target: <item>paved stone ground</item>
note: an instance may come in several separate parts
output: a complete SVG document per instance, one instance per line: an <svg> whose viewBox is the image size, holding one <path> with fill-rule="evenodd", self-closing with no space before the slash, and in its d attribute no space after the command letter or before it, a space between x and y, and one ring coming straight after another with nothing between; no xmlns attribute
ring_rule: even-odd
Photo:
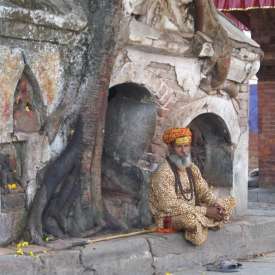
<svg viewBox="0 0 275 275"><path fill-rule="evenodd" d="M232 274L247 275L274 275L275 273L275 253L271 253L266 255L262 257L258 257L253 259L242 261L241 262L243 265L242 269L238 272ZM183 269L177 272L171 273L171 275L215 275L224 274L226 273L214 272L207 272L205 268L203 267L198 267L194 269Z"/></svg>
<svg viewBox="0 0 275 275"><path fill-rule="evenodd" d="M0 250L0 275L44 275L48 274L63 275L113 275L140 275L165 274L165 272L172 272L181 271L177 274L198 275L204 270L189 270L195 267L197 268L207 263L213 262L222 256L226 256L230 258L243 258L249 255L275 251L275 212L270 209L264 210L254 210L246 216L236 220L222 229L216 232L210 231L207 243L200 247L195 247L185 241L182 233L172 234L150 234L142 235L125 239L120 239L88 244L83 246L74 246L85 240L81 239L72 239L53 243L51 248L31 246L27 249L34 251L36 255L35 257L27 256L15 256L15 247L13 246ZM247 267L253 268L253 262L248 262ZM69 249L65 248L71 245L76 247ZM259 266L264 263L256 262ZM249 275L258 274L249 272Z"/></svg>
<svg viewBox="0 0 275 275"><path fill-rule="evenodd" d="M271 203L275 204L275 189L273 188L268 189L262 188L252 188L248 190L248 201L251 202L258 202Z"/></svg>

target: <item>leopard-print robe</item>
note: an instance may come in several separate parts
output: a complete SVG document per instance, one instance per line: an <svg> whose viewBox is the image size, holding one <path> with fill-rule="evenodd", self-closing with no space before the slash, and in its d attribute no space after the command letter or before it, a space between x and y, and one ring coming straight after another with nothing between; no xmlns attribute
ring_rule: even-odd
<svg viewBox="0 0 275 275"><path fill-rule="evenodd" d="M177 230L185 230L185 238L196 245L200 245L207 240L208 232L208 228L219 228L228 220L232 213L232 210L235 206L235 199L231 197L226 198L222 200L218 200L210 189L207 183L202 176L198 167L192 163L190 167L193 173L197 199L194 195L192 200L188 201L180 194L176 194L175 187L175 177L167 161L164 161L160 166L156 172L152 174L149 196L149 205L158 227L163 227L163 218L167 216L171 216L172 227ZM216 203L218 203L224 207L226 211L226 215L224 221L220 222L216 222L206 217L206 206L212 206ZM190 185L186 169L181 169L179 173L180 178L183 189L189 189Z"/></svg>

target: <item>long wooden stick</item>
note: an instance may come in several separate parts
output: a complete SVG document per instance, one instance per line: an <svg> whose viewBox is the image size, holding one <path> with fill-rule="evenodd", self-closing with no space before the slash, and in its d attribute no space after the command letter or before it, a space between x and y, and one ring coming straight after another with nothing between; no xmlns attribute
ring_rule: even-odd
<svg viewBox="0 0 275 275"><path fill-rule="evenodd" d="M145 229L133 232L128 233L124 233L120 234L107 236L94 239L92 239L88 240L88 243L95 243L103 241L111 240L120 238L124 238L134 236L148 233L152 233L156 232L156 228L148 228L150 229Z"/></svg>

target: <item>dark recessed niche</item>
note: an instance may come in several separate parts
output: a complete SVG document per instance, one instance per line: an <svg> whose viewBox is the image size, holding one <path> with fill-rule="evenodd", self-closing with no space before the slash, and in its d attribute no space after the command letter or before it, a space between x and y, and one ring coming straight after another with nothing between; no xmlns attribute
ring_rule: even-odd
<svg viewBox="0 0 275 275"><path fill-rule="evenodd" d="M0 175L1 197L1 205L0 212L8 212L9 210L20 209L25 207L25 194L24 187L22 181L24 165L25 153L25 142L14 142L12 143L8 143L0 144ZM9 188L10 184L16 185L16 188L11 190Z"/></svg>
<svg viewBox="0 0 275 275"><path fill-rule="evenodd" d="M192 154L193 161L197 164L208 183L214 186L227 187L232 187L233 179L233 155L230 135L226 125L222 118L212 113L208 113L197 116L189 125L193 133Z"/></svg>
<svg viewBox="0 0 275 275"><path fill-rule="evenodd" d="M31 133L38 132L43 122L43 116L45 113L45 107L43 103L41 92L37 81L28 66L26 66L22 75L20 79L17 84L16 90L14 96L13 110L14 126L14 132L18 132Z"/></svg>
<svg viewBox="0 0 275 275"><path fill-rule="evenodd" d="M156 125L156 119L157 107L147 89L139 85L132 83L125 83L111 88L109 92L109 100L106 121L104 147L102 167L102 192L106 211L110 222L109 227L110 230L124 230L146 226L152 222L147 203L148 188L148 179L145 172L137 165L147 151L153 137Z"/></svg>

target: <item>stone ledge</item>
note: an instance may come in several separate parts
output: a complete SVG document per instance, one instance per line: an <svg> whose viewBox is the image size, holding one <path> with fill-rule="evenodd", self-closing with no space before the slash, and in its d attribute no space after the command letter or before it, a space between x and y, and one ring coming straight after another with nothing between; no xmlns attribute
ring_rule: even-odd
<svg viewBox="0 0 275 275"><path fill-rule="evenodd" d="M271 203L275 203L275 190L274 188L270 189L258 188L254 188L256 189L250 189L248 192L248 200L251 202L256 202Z"/></svg>
<svg viewBox="0 0 275 275"><path fill-rule="evenodd" d="M41 10L30 10L25 8L0 5L0 19L6 19L17 22L23 22L40 26L45 26L49 28L57 29L70 30L68 31L78 32L82 30L86 27L87 23L87 18L82 18L75 14L71 13L64 15L58 15Z"/></svg>
<svg viewBox="0 0 275 275"><path fill-rule="evenodd" d="M183 238L181 234L174 234L163 236L149 236L148 239L151 244L155 267L157 272L161 272L165 270L174 271L181 268L204 264L214 261L221 256L225 256L237 258L246 257L246 256L263 252L274 251L275 249L275 217L270 218L262 217L248 216L241 221L240 221L229 224L223 229L215 232L210 231L208 240L206 244L200 247L195 247L186 242L183 242Z"/></svg>
<svg viewBox="0 0 275 275"><path fill-rule="evenodd" d="M15 275L24 273L24 275L43 274L98 274L102 275L116 274L125 275L134 274L138 275L151 274L163 274L168 271L173 272L183 268L189 268L195 265L205 264L213 261L222 256L241 258L258 253L275 251L275 216L272 217L249 215L239 220L227 225L224 229L216 232L210 231L208 240L206 244L200 247L195 247L185 241L182 234L149 234L131 238L108 241L88 245L83 248L59 251L51 251L47 254L42 254L36 258L25 256L18 257L11 255L0 256L0 275L5 274L11 274ZM264 211L260 212L264 215Z"/></svg>
<svg viewBox="0 0 275 275"><path fill-rule="evenodd" d="M153 261L152 257L148 243L144 237L138 237L132 238L119 240L115 240L110 242L108 241L88 246L81 251L81 260L84 267L97 272L96 274L128 274L135 275L142 274L146 275L153 274L154 271L152 265Z"/></svg>
<svg viewBox="0 0 275 275"><path fill-rule="evenodd" d="M5 38L15 39L19 39L29 41L49 43L63 45L61 46L66 46L71 44L78 38L77 33L68 30L56 29L48 28L44 26L37 25L33 25L24 22L20 22L12 23L8 20L0 18L0 37Z"/></svg>

